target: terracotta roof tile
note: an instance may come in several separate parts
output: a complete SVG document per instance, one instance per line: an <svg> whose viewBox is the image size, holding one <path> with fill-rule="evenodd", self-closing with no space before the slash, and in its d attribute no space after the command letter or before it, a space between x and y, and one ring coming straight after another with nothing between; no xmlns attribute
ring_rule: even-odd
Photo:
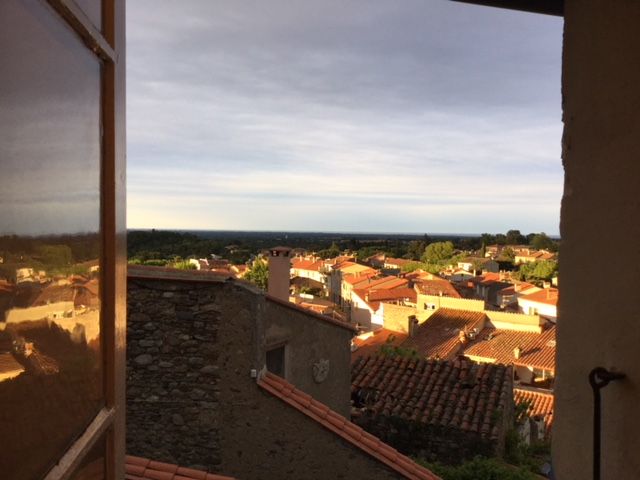
<svg viewBox="0 0 640 480"><path fill-rule="evenodd" d="M287 403L320 424L325 428L335 433L344 440L367 453L390 468L409 479L440 480L436 475L402 455L376 437L364 431L359 427L314 399L309 406L296 401L300 396L298 390L283 379L267 371L264 376L258 382L259 386ZM317 416L316 411L327 412L325 417Z"/></svg>
<svg viewBox="0 0 640 480"><path fill-rule="evenodd" d="M540 303L551 305L557 305L559 294L558 289L554 288L548 288L526 295L521 296L518 301L523 300Z"/></svg>
<svg viewBox="0 0 640 480"><path fill-rule="evenodd" d="M484 326L486 315L482 312L478 312L444 308L440 308L426 320L415 328L413 336L406 338L401 347L414 349L420 357L427 358L451 359L457 355L463 346L460 340L460 331L470 331L476 327L479 332Z"/></svg>
<svg viewBox="0 0 640 480"><path fill-rule="evenodd" d="M553 421L554 403L554 397L553 392L543 392L538 390L522 388L514 388L514 400L516 404L528 403L529 407L527 410L527 414L532 417L539 416L545 419L544 420L546 429L545 435L549 435Z"/></svg>
<svg viewBox="0 0 640 480"><path fill-rule="evenodd" d="M357 337L354 338L352 343L355 349L351 354L351 360L352 362L361 357L366 356L374 355L380 352L382 346L387 345L394 346L398 346L407 338L407 334L394 331L382 328L364 335L361 338Z"/></svg>
<svg viewBox="0 0 640 480"><path fill-rule="evenodd" d="M463 354L469 357L486 361L495 361L501 363L528 366L545 370L555 371L556 331L554 324L549 323L545 325L542 333L497 329L490 327L483 329L463 350ZM521 350L520 356L517 360L513 352L518 346Z"/></svg>
<svg viewBox="0 0 640 480"><path fill-rule="evenodd" d="M461 298L460 294L448 280L447 280L433 276L431 278L425 279L416 279L415 283L418 293L426 295L440 295L455 298Z"/></svg>
<svg viewBox="0 0 640 480"><path fill-rule="evenodd" d="M125 480L235 480L231 477L219 475L189 468L179 467L178 465L154 461L141 457L127 455L125 459Z"/></svg>
<svg viewBox="0 0 640 480"><path fill-rule="evenodd" d="M478 364L461 357L453 361L420 360L400 357L391 358L378 356L360 358L352 366L352 396L356 408L364 409L365 414L374 417L402 418L406 421L435 425L466 431L480 432L482 437L492 438L498 433L494 429L499 421L494 413L505 409L512 394L511 367L498 364Z"/></svg>

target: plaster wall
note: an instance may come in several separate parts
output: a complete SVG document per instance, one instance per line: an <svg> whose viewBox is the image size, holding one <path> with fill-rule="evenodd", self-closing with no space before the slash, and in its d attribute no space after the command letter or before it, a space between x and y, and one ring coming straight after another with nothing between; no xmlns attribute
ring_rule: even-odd
<svg viewBox="0 0 640 480"><path fill-rule="evenodd" d="M351 328L345 328L317 318L297 309L282 305L271 300L266 300L265 343L267 349L271 346L286 344L286 380L347 418L350 412L350 342L354 334ZM325 380L319 382L314 379L314 364L318 364L321 360L329 361L329 372Z"/></svg>
<svg viewBox="0 0 640 480"><path fill-rule="evenodd" d="M565 0L565 18L562 79L564 132L563 141L563 158L565 181L561 215L562 242L560 260L563 283L559 304L557 367L553 444L554 466L558 480L592 479L592 440L593 396L588 381L589 370L598 366L625 372L627 380L612 383L602 390L602 480L630 480L640 478L640 412L637 407L640 396L640 337L637 284L640 277L640 199L640 60L640 2L633 0ZM593 255L604 247L621 248L617 255ZM594 281L593 271L600 278L610 281Z"/></svg>

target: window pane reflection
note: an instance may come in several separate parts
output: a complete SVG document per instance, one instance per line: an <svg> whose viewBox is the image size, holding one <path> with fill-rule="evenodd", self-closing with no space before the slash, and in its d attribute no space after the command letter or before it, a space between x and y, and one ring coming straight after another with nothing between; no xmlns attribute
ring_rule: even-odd
<svg viewBox="0 0 640 480"><path fill-rule="evenodd" d="M103 403L100 328L100 150L100 63L45 3L37 0L0 0L0 178L0 440L0 477L16 480L41 478L59 459L91 421Z"/></svg>
<svg viewBox="0 0 640 480"><path fill-rule="evenodd" d="M95 27L99 30L101 30L101 16L102 2L99 0L74 0L91 21Z"/></svg>

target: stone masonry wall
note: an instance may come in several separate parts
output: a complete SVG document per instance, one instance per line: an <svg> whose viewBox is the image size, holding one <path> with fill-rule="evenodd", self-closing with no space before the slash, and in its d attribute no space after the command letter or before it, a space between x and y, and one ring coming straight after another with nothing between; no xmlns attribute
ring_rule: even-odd
<svg viewBox="0 0 640 480"><path fill-rule="evenodd" d="M129 279L128 289L127 360L127 452L134 454L188 466L215 470L220 461L219 416L219 369L220 345L217 340L221 314L218 302L219 289L206 284L197 287L188 283L135 279Z"/></svg>
<svg viewBox="0 0 640 480"><path fill-rule="evenodd" d="M264 369L267 309L264 294L241 282L222 279L216 281L194 274L130 268L128 290L127 424L127 452L131 454L216 472L245 480L278 480L288 478L318 480L347 478L352 479L383 480L401 478L397 473L258 386L251 371ZM279 309L271 307L271 316ZM338 336L348 336L346 329Z"/></svg>

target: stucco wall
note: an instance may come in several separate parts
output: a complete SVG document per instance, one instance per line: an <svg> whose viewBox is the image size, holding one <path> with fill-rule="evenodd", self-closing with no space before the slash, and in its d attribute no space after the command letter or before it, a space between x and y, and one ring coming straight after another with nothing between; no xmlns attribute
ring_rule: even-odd
<svg viewBox="0 0 640 480"><path fill-rule="evenodd" d="M640 342L639 313L637 303L640 274L640 100L640 2L633 0L565 0L565 21L562 82L564 118L563 160L565 171L565 184L561 215L562 243L560 261L563 284L559 304L556 398L553 432L554 464L558 480L591 479L593 398L586 376L593 367L600 366L625 372L628 380L608 385L602 392L603 419L602 444L603 480L630 480L640 478L640 412L638 408L640 374L639 349Z"/></svg>
<svg viewBox="0 0 640 480"><path fill-rule="evenodd" d="M354 334L352 330L335 325L288 306L284 306L272 300L266 301L265 343L267 347L286 343L286 379L297 387L346 417L350 414L350 342ZM321 360L329 360L329 373L325 380L318 382L313 377L313 365Z"/></svg>
<svg viewBox="0 0 640 480"><path fill-rule="evenodd" d="M221 426L223 450L221 469L227 474L243 480L279 480L283 479L312 480L342 479L347 480L383 480L404 478L296 410L264 391L257 392L255 383L244 381L237 384L240 390L235 398L243 397L248 399L243 405L239 401L223 403L224 422Z"/></svg>

